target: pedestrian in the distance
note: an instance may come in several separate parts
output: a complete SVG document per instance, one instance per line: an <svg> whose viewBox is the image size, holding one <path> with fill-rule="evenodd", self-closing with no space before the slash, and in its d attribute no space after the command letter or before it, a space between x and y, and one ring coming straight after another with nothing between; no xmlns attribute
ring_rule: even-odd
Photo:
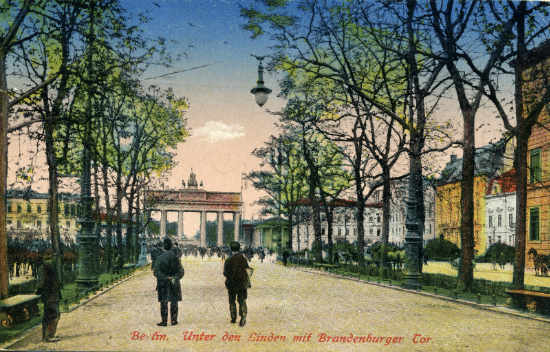
<svg viewBox="0 0 550 352"><path fill-rule="evenodd" d="M168 302L170 302L170 309L171 325L177 325L178 321L178 302L182 300L182 296L180 280L184 275L184 269L181 264L180 260L177 255L172 249L172 241L167 236L163 242L165 251L156 258L154 266L154 274L157 279L157 285L158 301L160 302L161 322L156 325L161 326L167 326L168 310Z"/></svg>
<svg viewBox="0 0 550 352"><path fill-rule="evenodd" d="M237 316L236 299L239 304L240 326L246 325L247 307L246 301L247 297L247 290L250 286L250 279L247 270L250 270L250 275L252 275L253 270L248 264L248 262L244 254L239 252L240 248L240 244L234 240L230 245L230 247L232 254L225 262L224 267L225 285L228 291L231 323L235 323Z"/></svg>
<svg viewBox="0 0 550 352"><path fill-rule="evenodd" d="M60 340L56 335L57 326L60 317L59 304L61 297L61 287L55 267L54 253L52 249L47 249L43 255L42 264L39 276L40 280L35 294L41 295L41 299L43 303L42 336L42 341L49 342L56 342Z"/></svg>

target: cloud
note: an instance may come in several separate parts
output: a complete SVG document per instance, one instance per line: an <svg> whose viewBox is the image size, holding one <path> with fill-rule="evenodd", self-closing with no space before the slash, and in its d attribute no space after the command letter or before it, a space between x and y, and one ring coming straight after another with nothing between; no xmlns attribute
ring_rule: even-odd
<svg viewBox="0 0 550 352"><path fill-rule="evenodd" d="M193 131L193 136L201 137L211 143L239 138L245 135L243 126L237 124L229 125L223 122L219 121L207 121L204 126L198 128Z"/></svg>

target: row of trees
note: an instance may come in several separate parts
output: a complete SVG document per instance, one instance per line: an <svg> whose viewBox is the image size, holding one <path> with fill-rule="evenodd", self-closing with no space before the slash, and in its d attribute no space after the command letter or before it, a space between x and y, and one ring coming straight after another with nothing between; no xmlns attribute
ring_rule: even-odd
<svg viewBox="0 0 550 352"><path fill-rule="evenodd" d="M105 207L107 226L106 256L109 270L113 266L114 250L119 251L120 262L137 259L138 251L135 223L129 222L125 244L123 242L121 221L125 212L128 219L139 219L143 208L139 193L149 183L154 172L160 173L173 166L173 149L188 136L184 114L189 105L185 98L176 97L172 91L144 85L140 78L152 62L169 64L170 58L166 53L163 39L146 38L138 26L149 20L142 14L137 19L130 16L117 0L7 0L0 3L1 26L0 31L0 87L3 146L0 162L3 168L0 195L0 213L5 213L6 169L6 134L24 130L29 138L38 140L45 149L48 170L49 198L49 231L54 251L62 258L58 220L58 189L61 176L77 176L87 172L93 175L92 191L95 199L95 210ZM5 220L2 216L0 227L2 244L0 248L5 248ZM8 87L8 73L16 86L25 87L25 92ZM5 252L0 251L1 276L6 272L4 264ZM116 249L111 248L113 232L116 234ZM91 166L83 164L83 160L91 160ZM32 174L27 178L32 182Z"/></svg>
<svg viewBox="0 0 550 352"><path fill-rule="evenodd" d="M541 2L432 0L420 3L415 0L399 1L357 1L305 0L300 2L263 0L242 8L241 14L247 21L245 27L253 36L270 35L275 43L271 57L271 68L282 73L281 92L289 101L280 114L283 130L280 140L292 140L295 152L303 162L296 170L298 188L290 188L286 182L295 182L287 176L293 173L288 161L285 170L264 171L249 175L258 188L275 190L278 198L269 200L284 209L292 224L293 202L306 194L313 202L313 219L316 241L320 241L319 199L327 195L335 196L339 192L333 177L321 177L321 170L344 170L346 182L352 185L357 205L358 252L364 253L363 215L365 203L376 189L381 187L383 206L382 243L387 246L389 232L391 181L404 173L399 171L400 161L409 159L409 195L416 194L416 208L406 216L409 223L416 218L422 237L424 220L423 182L422 174L429 164L427 156L454 146L462 146L463 155L461 198L461 253L459 280L462 289L471 290L473 281L474 237L474 161L476 138L476 117L483 103L492 106L491 114L504 125L506 138L515 140L514 166L516 170L516 253L513 283L518 288L524 283L527 162L527 142L544 106L550 102L547 65L539 65L544 51L531 48L546 46L550 23L547 18L548 4ZM447 107L456 101L463 121L455 121L438 113ZM311 157L316 149L323 149L330 158ZM324 160L333 160L335 153L341 165L321 164ZM268 143L263 153L254 153L261 157L274 148ZM462 138L454 140L458 127L462 127ZM265 179L277 186L266 187ZM283 156L292 154L283 150Z"/></svg>

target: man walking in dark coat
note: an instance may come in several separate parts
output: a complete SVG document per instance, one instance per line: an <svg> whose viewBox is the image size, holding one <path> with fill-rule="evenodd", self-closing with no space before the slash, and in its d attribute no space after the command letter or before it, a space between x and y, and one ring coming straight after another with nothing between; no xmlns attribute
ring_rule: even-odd
<svg viewBox="0 0 550 352"><path fill-rule="evenodd" d="M237 315L236 298L239 304L240 326L244 326L246 323L247 309L246 301L247 297L247 290L250 286L249 276L246 269L250 269L252 276L253 269L249 267L248 262L244 254L239 252L240 248L240 244L234 240L230 245L230 247L232 254L225 262L224 267L225 285L228 291L229 301L229 307L231 318L231 323L235 323Z"/></svg>
<svg viewBox="0 0 550 352"><path fill-rule="evenodd" d="M171 325L177 325L178 321L178 302L182 300L182 295L180 281L184 274L184 270L179 259L176 254L172 249L172 241L167 236L163 242L165 251L156 258L154 266L154 274L157 279L157 286L158 300L160 304L161 315L162 321L156 325L161 326L167 326L168 310L168 302L170 302L170 309Z"/></svg>
<svg viewBox="0 0 550 352"><path fill-rule="evenodd" d="M59 306L59 302L61 298L61 287L55 268L55 262L52 248L44 251L42 265L39 276L40 279L36 294L41 295L41 299L43 303L42 336L42 340L46 342L56 342L60 340L55 336L58 322L60 317Z"/></svg>

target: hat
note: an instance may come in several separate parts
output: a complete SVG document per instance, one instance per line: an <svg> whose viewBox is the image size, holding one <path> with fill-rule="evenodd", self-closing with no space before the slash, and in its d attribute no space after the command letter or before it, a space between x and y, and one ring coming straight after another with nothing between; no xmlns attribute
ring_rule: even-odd
<svg viewBox="0 0 550 352"><path fill-rule="evenodd" d="M240 247L240 243L235 241L233 241L230 243L230 247L231 251L235 251L233 252L239 251Z"/></svg>
<svg viewBox="0 0 550 352"><path fill-rule="evenodd" d="M54 255L55 252L54 251L52 248L49 248L45 250L42 255L43 257L43 258L47 259L51 259Z"/></svg>
<svg viewBox="0 0 550 352"><path fill-rule="evenodd" d="M165 237L163 241L164 249L166 250L170 250L172 247L172 242L170 238L169 237Z"/></svg>

